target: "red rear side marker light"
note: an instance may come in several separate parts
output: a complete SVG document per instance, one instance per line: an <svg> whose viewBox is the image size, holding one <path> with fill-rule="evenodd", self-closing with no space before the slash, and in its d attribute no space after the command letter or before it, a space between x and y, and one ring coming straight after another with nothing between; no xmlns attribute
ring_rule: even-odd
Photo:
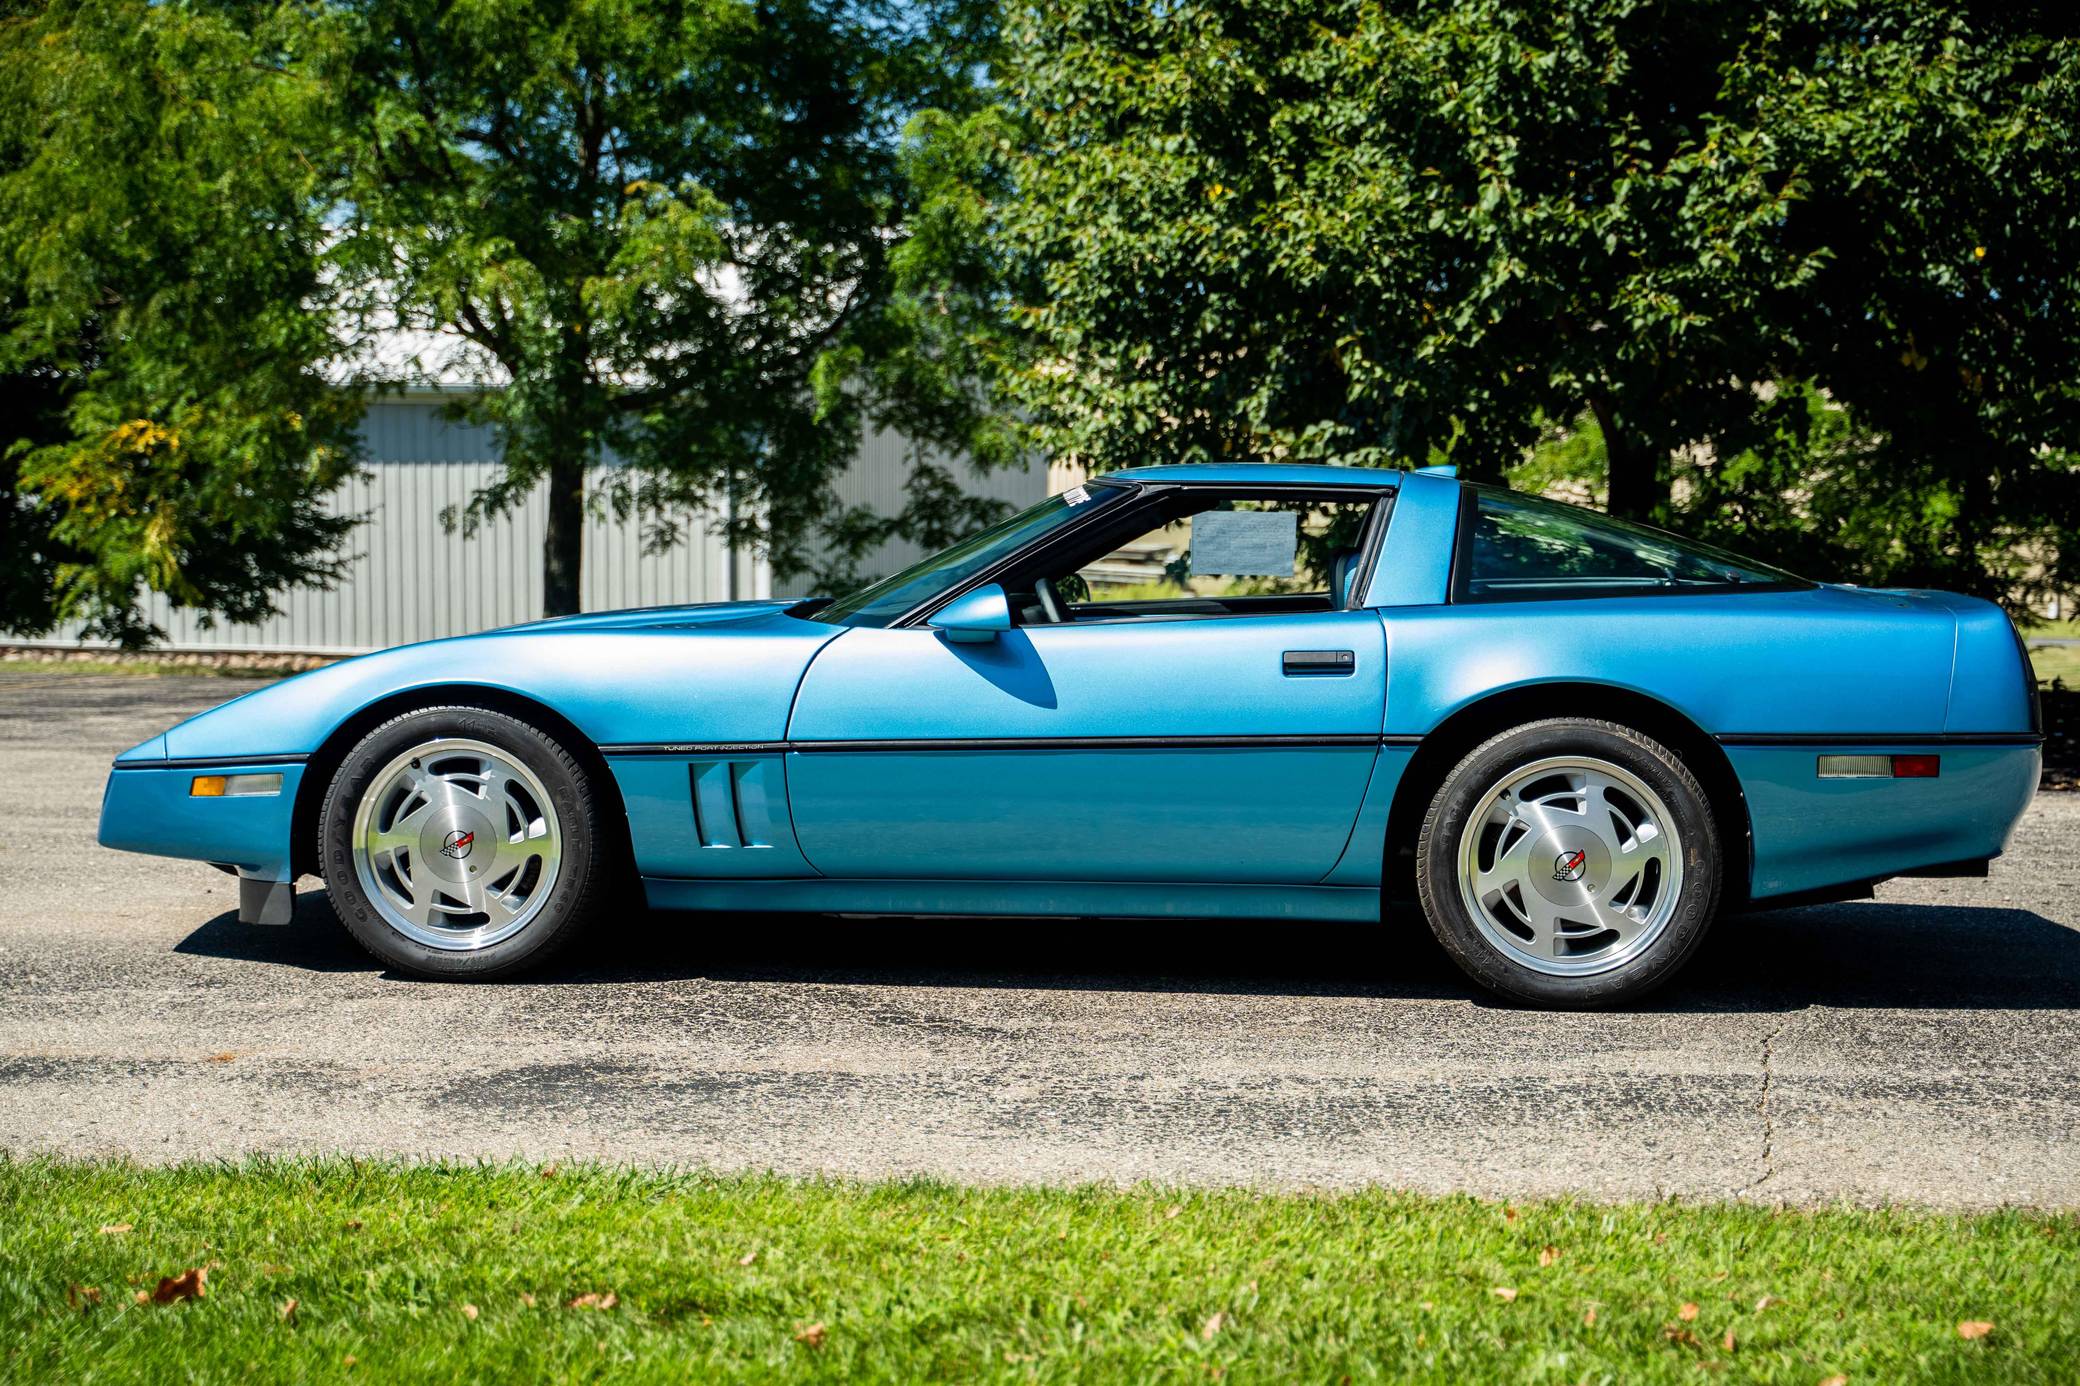
<svg viewBox="0 0 2080 1386"><path fill-rule="evenodd" d="M1889 755L1880 754L1837 754L1818 756L1817 771L1820 778L1837 779L1935 778L1940 775L1940 756L1931 754Z"/></svg>

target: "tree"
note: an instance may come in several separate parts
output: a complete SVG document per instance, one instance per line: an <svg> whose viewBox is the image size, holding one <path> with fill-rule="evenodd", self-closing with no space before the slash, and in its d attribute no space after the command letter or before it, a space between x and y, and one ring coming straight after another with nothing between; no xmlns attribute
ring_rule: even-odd
<svg viewBox="0 0 2080 1386"><path fill-rule="evenodd" d="M92 631L138 645L155 636L138 605L146 588L212 616L249 621L269 614L282 585L328 580L352 520L328 512L323 501L354 466L355 400L326 382L323 366L339 347L316 312L323 227L314 212L326 128L308 90L265 72L264 62L299 16L243 7L221 13L131 0L75 0L0 9L0 402L0 629L39 634L75 618Z"/></svg>
<svg viewBox="0 0 2080 1386"><path fill-rule="evenodd" d="M835 509L827 482L848 461L864 425L903 407L884 390L905 380L868 369L905 330L891 264L900 254L909 209L899 133L916 112L974 105L973 61L987 18L958 4L900 5L888 0L611 0L552 5L512 1L344 0L340 40L309 66L348 100L348 191L341 208L341 259L364 310L459 336L494 363L506 382L468 407L502 437L504 472L469 504L465 525L499 514L538 487L547 487L546 606L550 614L577 610L587 470L611 459L598 495L623 518L640 517L655 544L671 543L684 510L702 511L735 542L764 545L782 573L804 566L817 530L836 526L854 549L875 535ZM941 466L923 468L903 527L959 526L964 511Z"/></svg>
<svg viewBox="0 0 2080 1386"><path fill-rule="evenodd" d="M1038 288L1010 319L1032 338L1001 380L1043 447L1100 464L1265 455L1385 464L1448 457L1473 476L1497 477L1555 420L1594 424L1600 485L1613 512L1699 527L1738 496L1757 514L1799 512L1816 399L1849 410L1862 445L1830 461L1925 532L1869 556L1872 569L2010 596L1998 554L2034 553L2042 582L2070 590L2079 576L2080 220L2071 207L2080 51L2053 9L1918 1L1885 6L1564 0L1532 8L1485 0L1368 2L1068 0L1018 9L1008 22L1003 100L1029 139L1005 164L1014 191L999 215Z"/></svg>

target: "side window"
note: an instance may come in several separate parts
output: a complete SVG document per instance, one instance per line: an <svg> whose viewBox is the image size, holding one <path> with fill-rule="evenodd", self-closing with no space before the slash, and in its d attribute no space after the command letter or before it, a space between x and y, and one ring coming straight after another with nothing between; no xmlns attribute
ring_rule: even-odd
<svg viewBox="0 0 2080 1386"><path fill-rule="evenodd" d="M1323 610L1343 607L1374 502L1370 496L1352 500L1227 497L1211 502L1138 535L1055 580L1058 591L1084 615L1095 618L1156 604L1217 614L1228 601L1288 610L1318 604Z"/></svg>
<svg viewBox="0 0 2080 1386"><path fill-rule="evenodd" d="M1562 504L1500 491L1478 490L1470 551L1465 557L1463 597L1475 601L1614 594L1652 590L1802 584L1788 574L1673 535Z"/></svg>

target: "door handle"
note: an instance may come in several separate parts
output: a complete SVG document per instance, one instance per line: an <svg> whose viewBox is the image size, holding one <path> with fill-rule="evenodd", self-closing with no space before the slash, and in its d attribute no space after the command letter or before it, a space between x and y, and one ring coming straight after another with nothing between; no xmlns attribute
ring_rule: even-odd
<svg viewBox="0 0 2080 1386"><path fill-rule="evenodd" d="M1293 677L1348 676L1354 673L1355 657L1352 650L1287 650L1282 653L1282 674Z"/></svg>

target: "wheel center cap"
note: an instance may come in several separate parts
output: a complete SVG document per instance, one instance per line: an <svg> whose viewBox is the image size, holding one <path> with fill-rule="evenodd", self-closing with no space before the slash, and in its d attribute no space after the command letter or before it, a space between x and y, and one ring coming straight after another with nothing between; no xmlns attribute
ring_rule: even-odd
<svg viewBox="0 0 2080 1386"><path fill-rule="evenodd" d="M453 803L432 814L421 835L420 862L437 876L456 882L485 878L496 858L498 841L486 816L466 805Z"/></svg>
<svg viewBox="0 0 2080 1386"><path fill-rule="evenodd" d="M1611 868L1609 848L1588 828L1558 827L1544 834L1531 848L1529 874L1533 886L1544 898L1557 904L1581 904L1607 887Z"/></svg>

